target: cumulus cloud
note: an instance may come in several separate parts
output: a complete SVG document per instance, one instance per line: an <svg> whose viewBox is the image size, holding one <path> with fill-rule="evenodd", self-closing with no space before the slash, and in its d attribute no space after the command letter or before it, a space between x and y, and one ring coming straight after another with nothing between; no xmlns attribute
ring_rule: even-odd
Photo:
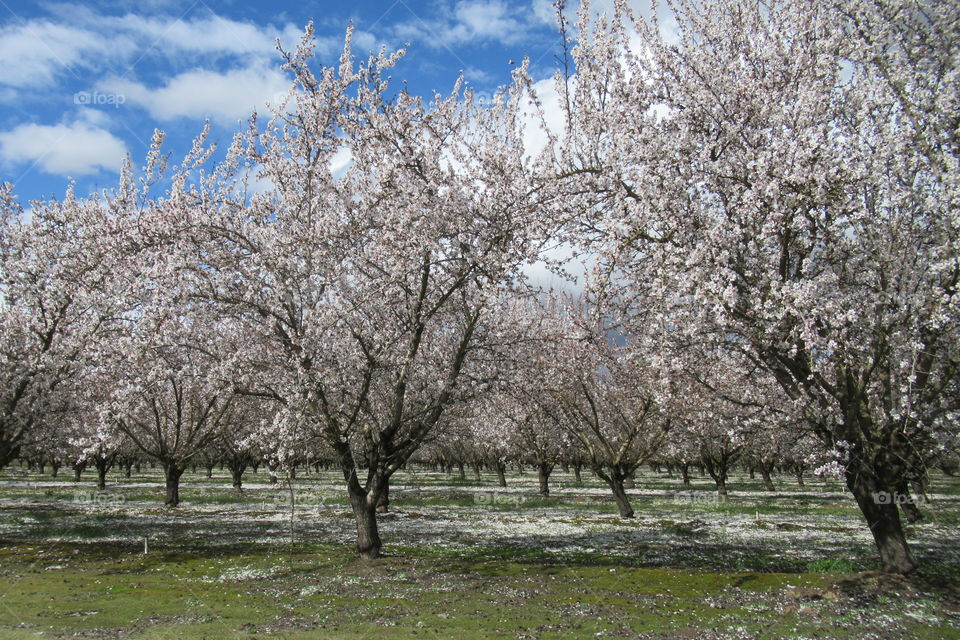
<svg viewBox="0 0 960 640"><path fill-rule="evenodd" d="M563 107L562 98L553 77L534 82L533 89L540 103L541 111L537 109L535 105L528 103L522 113L523 137L524 149L530 158L542 152L547 145L551 136L562 139L566 125L566 115ZM575 76L570 79L572 84L576 82Z"/></svg>
<svg viewBox="0 0 960 640"><path fill-rule="evenodd" d="M438 16L423 17L416 15L410 20L396 24L395 30L398 37L409 40L421 41L429 46L440 47L474 42L493 41L508 44L517 43L529 34L531 21L537 20L532 7L512 6L500 0L461 0L454 5L441 10Z"/></svg>
<svg viewBox="0 0 960 640"><path fill-rule="evenodd" d="M343 176L353 162L353 158L351 150L347 147L342 147L331 157L330 168L331 172L335 178L339 178Z"/></svg>
<svg viewBox="0 0 960 640"><path fill-rule="evenodd" d="M275 102L289 89L290 81L277 69L264 65L255 65L248 67L219 72L206 69L196 69L179 74L169 79L162 86L150 87L142 83L118 78L105 80L98 88L102 91L124 96L126 106L134 104L146 109L151 116L160 121L171 121L179 118L208 119L221 124L232 124L249 116L254 109L262 111L265 101Z"/></svg>
<svg viewBox="0 0 960 640"><path fill-rule="evenodd" d="M120 17L106 19L119 31L128 31L145 38L147 43L167 52L206 53L229 55L258 54L270 55L274 49L277 37L287 48L296 43L302 34L302 28L289 23L281 26L267 25L257 25L220 17L216 15L192 20L150 17L128 14Z"/></svg>
<svg viewBox="0 0 960 640"><path fill-rule="evenodd" d="M0 29L0 64L4 71L0 76L0 83L14 87L37 87L48 86L63 74L74 73L73 69L82 65L93 56L106 56L110 53L105 41L96 34L87 30L55 23L45 20L36 20L8 25Z"/></svg>
<svg viewBox="0 0 960 640"><path fill-rule="evenodd" d="M553 4L552 0L532 0L532 8L534 16L542 23L546 25L554 25L556 22L556 9Z"/></svg>
<svg viewBox="0 0 960 640"><path fill-rule="evenodd" d="M189 60L199 54L216 58L251 56L267 61L276 62L275 43L278 37L286 48L294 46L302 34L302 26L289 23L281 25L259 25L212 15L193 19L135 15L109 16L97 14L85 7L62 7L57 20L41 19L23 21L0 28L0 64L4 69L0 83L7 86L35 88L49 86L61 78L73 76L80 80L80 70L92 69L117 73L128 73L146 58L158 56L168 60ZM330 38L320 41L319 52L336 51L343 39Z"/></svg>
<svg viewBox="0 0 960 640"><path fill-rule="evenodd" d="M65 176L77 176L96 173L101 170L117 171L127 153L125 143L106 130L84 122L69 124L48 125L22 124L9 131L0 132L0 159L6 166L21 166L25 164L33 164L48 173Z"/></svg>

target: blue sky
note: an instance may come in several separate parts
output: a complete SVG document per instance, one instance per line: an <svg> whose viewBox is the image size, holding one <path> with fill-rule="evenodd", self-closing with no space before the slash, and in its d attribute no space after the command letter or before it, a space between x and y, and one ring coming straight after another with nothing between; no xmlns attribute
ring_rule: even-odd
<svg viewBox="0 0 960 640"><path fill-rule="evenodd" d="M335 2L303 1L253 2L205 0L143 0L137 3L114 0L76 4L0 0L0 181L12 182L21 201L62 196L69 179L76 181L78 194L115 186L119 164L128 152L137 166L142 163L155 127L168 132L166 149L181 157L207 119L213 126L213 139L225 146L251 111L289 88L290 79L280 71L275 38L292 49L309 19L315 22L320 62L331 64L337 59L348 22L355 25L354 50L359 54L384 45L391 49L407 47L407 56L393 72L397 89L404 80L413 92L427 96L432 90L449 91L461 70L477 91L489 92L509 80L510 62L530 57L536 78L552 75L561 43L552 16L551 0L415 0Z"/></svg>

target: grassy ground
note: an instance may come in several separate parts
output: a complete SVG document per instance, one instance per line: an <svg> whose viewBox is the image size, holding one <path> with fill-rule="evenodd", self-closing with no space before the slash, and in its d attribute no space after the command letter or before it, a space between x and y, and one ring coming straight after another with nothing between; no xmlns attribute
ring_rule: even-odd
<svg viewBox="0 0 960 640"><path fill-rule="evenodd" d="M632 522L617 518L604 489L592 479L581 485L558 473L549 499L536 496L534 477L513 475L505 491L486 476L480 483L420 472L396 478L392 513L381 518L387 556L374 562L357 560L350 552L352 520L332 472L297 479L292 534L288 487L268 484L262 471L237 495L224 474L184 476L183 505L172 513L163 508L160 475L151 469L131 479L113 477L106 492L91 491L92 475L80 483L12 470L0 473L0 638L52 637L127 638L515 638L777 638L960 638L960 551L957 542L960 490L951 478L936 478L925 523L909 528L910 539L925 569L909 581L877 574L869 537L851 500L835 485L811 482L802 490L784 479L775 495L762 491L758 483L737 477L729 503L714 503L708 482L698 479L692 489L648 472L632 495L638 517Z"/></svg>

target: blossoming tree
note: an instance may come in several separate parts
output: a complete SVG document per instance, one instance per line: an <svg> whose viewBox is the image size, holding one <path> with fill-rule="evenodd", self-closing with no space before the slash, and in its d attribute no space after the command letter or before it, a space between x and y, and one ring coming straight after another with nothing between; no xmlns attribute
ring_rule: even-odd
<svg viewBox="0 0 960 640"><path fill-rule="evenodd" d="M490 320L498 297L510 287L520 264L536 253L534 226L536 191L518 131L519 91L505 91L491 108L481 108L459 90L428 103L403 91L390 95L384 74L400 55L376 54L357 65L347 42L338 68L312 69L312 33L308 31L300 47L284 56L296 84L262 127L255 119L248 134L234 148L232 159L253 164L273 188L247 198L241 211L228 205L206 209L192 220L202 261L192 265L192 277L199 295L242 324L252 338L245 354L268 374L243 391L278 403L277 417L265 436L289 453L314 437L325 441L336 453L356 519L359 551L365 557L379 556L381 546L375 510L392 476L420 446L473 378L484 378L484 348L496 331ZM346 168L334 173L338 158L349 158Z"/></svg>
<svg viewBox="0 0 960 640"><path fill-rule="evenodd" d="M612 18L591 23L587 11L581 18L582 41L574 51L577 73L569 93L568 128L562 172L594 247L633 282L660 281L663 291L688 299L701 312L683 319L693 335L702 323L720 327L730 348L769 372L795 404L796 414L830 448L846 445L845 478L871 530L885 571L908 573L915 568L895 505L876 500L880 492L892 492L923 468L923 454L957 430L960 329L957 321L960 262L956 177L960 147L956 134L959 31L957 3L847 0L817 3L796 0L677 2L669 3L679 29L673 35L655 20L632 15L623 1Z"/></svg>

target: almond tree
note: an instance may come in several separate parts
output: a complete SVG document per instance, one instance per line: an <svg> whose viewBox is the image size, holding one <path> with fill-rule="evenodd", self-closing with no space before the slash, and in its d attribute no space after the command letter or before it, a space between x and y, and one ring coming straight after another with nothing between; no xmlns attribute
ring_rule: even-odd
<svg viewBox="0 0 960 640"><path fill-rule="evenodd" d="M760 471L762 481L765 491L776 492L776 486L773 481L772 475L776 468L783 460L784 450L790 442L784 438L785 434L783 430L771 429L759 434L750 440L747 444L746 458L752 474L754 469Z"/></svg>
<svg viewBox="0 0 960 640"><path fill-rule="evenodd" d="M263 455L257 444L256 432L272 420L271 410L273 404L259 399L242 397L234 399L234 406L230 414L223 420L215 446L218 459L230 469L233 488L240 491L242 487L243 475L247 468Z"/></svg>
<svg viewBox="0 0 960 640"><path fill-rule="evenodd" d="M191 224L201 260L190 267L197 293L242 325L251 338L247 356L265 374L242 391L277 403L276 419L263 436L290 455L312 439L322 439L335 451L357 523L357 549L364 557L377 557L382 547L374 511L391 478L435 428L448 406L485 378L489 359L482 354L497 332L491 319L499 295L509 287L521 262L537 253L530 234L534 194L517 125L519 92L505 92L492 106L481 108L458 90L427 103L402 91L390 96L384 73L399 57L381 52L357 65L347 43L338 68L312 69L312 30L298 49L283 55L295 82L287 100L275 107L266 125L254 118L249 132L234 147L230 158L256 166L273 189L246 197L241 210L227 203L228 188L220 206L201 209ZM351 160L344 173L333 174L334 160L346 156Z"/></svg>
<svg viewBox="0 0 960 640"><path fill-rule="evenodd" d="M680 30L669 38L655 21L633 16L623 1L612 18L591 24L586 11L581 21L582 40L573 53L578 75L570 86L567 136L561 172L594 246L632 282L658 281L665 295L681 295L701 312L676 323L695 335L702 324L721 327L731 349L770 373L796 406L795 418L815 432L826 448L846 447L845 479L871 529L885 571L907 573L915 568L895 504L876 500L923 470L924 453L956 432L960 367L957 287L960 282L957 169L960 146L956 133L960 5L950 2L838 0L816 4L799 0L676 2L669 3Z"/></svg>
<svg viewBox="0 0 960 640"><path fill-rule="evenodd" d="M149 310L139 309L137 318L129 321L126 335L117 335L101 349L102 365L112 372L108 402L102 411L102 424L104 432L124 434L144 454L160 463L165 473L166 493L165 504L172 508L180 503L179 488L180 478L188 465L217 439L225 424L233 420L231 409L235 398L236 379L232 365L239 342L226 342L216 334L225 330L210 316L185 316L183 310L165 301Z"/></svg>
<svg viewBox="0 0 960 640"><path fill-rule="evenodd" d="M672 379L672 372L664 360L665 352L657 337L660 329L651 323L645 335L628 335L610 326L606 306L594 299L592 308L571 306L564 310L565 317L556 321L568 331L551 369L551 377L559 383L550 389L553 400L564 419L564 426L585 453L593 472L608 484L615 498L621 517L630 518L635 514L625 490L626 484L638 468L656 454L677 418L673 408L680 393Z"/></svg>
<svg viewBox="0 0 960 640"><path fill-rule="evenodd" d="M201 336L164 327L163 334L118 340L124 350L113 353L112 358L122 358L122 365L117 367L128 373L117 375L111 387L108 409L103 416L106 432L115 431L128 437L141 452L160 463L165 473L166 493L165 504L173 508L180 503L179 488L180 478L189 464L216 440L224 424L230 420L230 407L235 397L233 380L222 373L216 363L210 361L195 340Z"/></svg>
<svg viewBox="0 0 960 640"><path fill-rule="evenodd" d="M514 437L514 433L507 421L502 419L502 411L498 404L506 395L493 393L483 397L477 401L468 403L464 410L467 426L471 433L473 442L478 454L497 475L497 482L500 487L507 487L506 473L507 463L521 454Z"/></svg>
<svg viewBox="0 0 960 640"><path fill-rule="evenodd" d="M14 459L33 428L50 428L60 408L70 403L72 390L67 388L79 378L90 364L90 346L112 314L112 298L104 292L104 282L115 262L116 253L111 246L112 225L101 198L77 199L71 187L62 201L33 202L29 218L13 196L10 184L0 185L0 469Z"/></svg>
<svg viewBox="0 0 960 640"><path fill-rule="evenodd" d="M544 402L542 397L548 387L529 370L524 370L526 380L521 382L514 371L504 376L512 382L510 391L504 390L488 398L482 411L477 417L486 424L476 426L483 440L509 444L500 448L500 452L511 451L513 458L531 462L537 471L539 495L549 496L549 480L554 468L564 455L569 445L569 437L562 425L562 415L549 401ZM498 480L502 487L506 485L501 466L497 466ZM537 395L542 396L540 401L536 400ZM497 464L504 464L499 458ZM501 453L504 461L507 456Z"/></svg>
<svg viewBox="0 0 960 640"><path fill-rule="evenodd" d="M164 199L149 196L149 184L136 185L129 163L124 167L121 187L109 197L119 225L125 267L112 274L113 280L124 284L112 288L121 309L110 332L103 332L96 344L96 368L90 375L101 381L98 394L104 397L96 422L100 441L123 436L146 456L158 462L164 470L166 489L165 505L178 506L180 478L189 464L196 464L200 455L216 442L226 424L234 421L235 389L246 380L237 364L247 341L238 324L201 300L180 270L187 245L182 227L187 211L203 207L200 188L187 185L190 170L202 162L209 152L203 146L204 132L182 164L172 172L172 186ZM157 134L144 172L147 180L161 170L159 150L163 135Z"/></svg>

